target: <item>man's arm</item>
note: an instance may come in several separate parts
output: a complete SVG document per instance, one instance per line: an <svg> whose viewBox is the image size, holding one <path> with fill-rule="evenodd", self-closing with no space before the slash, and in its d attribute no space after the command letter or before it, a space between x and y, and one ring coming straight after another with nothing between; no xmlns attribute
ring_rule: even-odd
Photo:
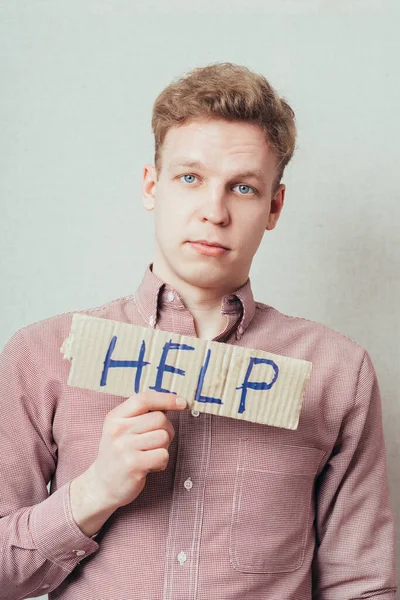
<svg viewBox="0 0 400 600"><path fill-rule="evenodd" d="M94 540L84 534L75 522L72 515L69 494L69 482L49 496L47 486L56 468L56 446L52 434L52 416L56 402L57 389L46 386L26 346L23 332L19 331L12 337L0 356L0 600L14 600L40 596L54 590L63 581L82 559L94 553L100 546Z"/></svg>
<svg viewBox="0 0 400 600"><path fill-rule="evenodd" d="M185 410L187 402L175 395L156 392L137 394L120 403L105 416L97 458L87 470L49 496L46 488L56 468L57 449L53 435L53 420L60 394L60 383L46 371L40 372L29 352L23 329L10 340L0 358L0 600L18 600L41 595L57 588L82 559L96 551L99 546L93 539L106 520L119 508L135 500L144 488L148 473L164 470L168 466L169 455L168 448L175 434L173 425L164 413L170 410ZM46 356L55 352L60 357L58 344L46 337L40 337L39 347L45 347ZM41 357L43 363L49 363L49 358ZM37 339L30 345L36 349Z"/></svg>
<svg viewBox="0 0 400 600"><path fill-rule="evenodd" d="M316 549L313 564L313 600L347 600L370 598L382 600L394 600L397 583L395 568L395 526L389 494L385 445L383 434L381 403L377 379L369 354L365 352L360 368L353 406L343 421L340 433L330 458L317 482L316 491Z"/></svg>

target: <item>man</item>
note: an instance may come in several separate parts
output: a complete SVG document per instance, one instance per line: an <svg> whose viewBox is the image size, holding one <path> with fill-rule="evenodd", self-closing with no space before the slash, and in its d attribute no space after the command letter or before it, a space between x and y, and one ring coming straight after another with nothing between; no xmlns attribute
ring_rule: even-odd
<svg viewBox="0 0 400 600"><path fill-rule="evenodd" d="M17 600L50 592L50 598L89 600L167 599L338 600L361 598L393 599L396 588L393 517L389 496L380 400L376 376L368 353L347 338L317 323L286 316L266 304L254 301L248 277L252 260L266 230L274 229L284 204L285 188L280 179L295 147L294 113L262 76L227 62L196 69L167 87L155 101L152 124L156 143L155 165L144 166L143 197L145 208L155 212L155 247L153 260L135 294L82 313L312 361L313 367L296 431L186 410L186 400L166 393L140 393L127 399L66 386L69 364L61 358L60 347L68 335L72 314L64 314L21 329L8 343L1 356L1 396L0 599Z"/></svg>

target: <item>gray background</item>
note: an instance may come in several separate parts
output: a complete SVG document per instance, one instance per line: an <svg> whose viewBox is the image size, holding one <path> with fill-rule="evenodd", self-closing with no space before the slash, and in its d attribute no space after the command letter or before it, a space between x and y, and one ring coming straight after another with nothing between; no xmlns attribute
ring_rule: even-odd
<svg viewBox="0 0 400 600"><path fill-rule="evenodd" d="M399 144L400 135L399 16L396 1L306 0L245 1L205 0L192 6L187 0L147 1L136 7L133 1L0 0L1 112L0 165L1 218L0 223L0 306L3 317L0 323L0 346L20 327L58 313L94 306L135 291L152 252L152 216L141 208L141 181L143 164L153 161L153 142L150 125L153 99L171 80L197 66L217 61L238 62L264 74L289 101L296 112L299 131L298 148L284 179L287 186L286 205L276 230L267 234L254 261L251 275L256 297L286 313L322 322L356 341L370 353L380 381L392 501L398 523L400 518L399 427L400 421L398 395L400 385L399 340L400 207Z"/></svg>

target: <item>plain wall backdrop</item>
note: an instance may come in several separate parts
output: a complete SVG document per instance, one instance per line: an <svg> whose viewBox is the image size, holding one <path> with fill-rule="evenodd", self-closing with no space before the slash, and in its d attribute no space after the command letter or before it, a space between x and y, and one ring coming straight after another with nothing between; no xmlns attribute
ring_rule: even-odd
<svg viewBox="0 0 400 600"><path fill-rule="evenodd" d="M285 207L276 230L267 232L253 264L251 276L256 298L288 314L322 322L356 341L370 353L380 382L391 494L396 520L400 523L399 425L400 351L400 166L400 79L399 2L390 1L326 0L204 0L193 5L183 0L142 2L102 0L12 0L0 2L1 120L0 153L0 309L0 346L21 326L56 314L94 306L134 292L152 255L153 216L141 208L142 165L153 160L153 141L150 123L152 105L158 93L173 79L196 67L219 61L237 62L264 74L295 110L299 133L296 152L284 178L287 188Z"/></svg>

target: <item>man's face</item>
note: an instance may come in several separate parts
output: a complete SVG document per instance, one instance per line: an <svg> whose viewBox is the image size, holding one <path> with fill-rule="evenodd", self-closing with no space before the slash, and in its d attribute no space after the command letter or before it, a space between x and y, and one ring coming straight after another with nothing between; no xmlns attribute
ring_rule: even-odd
<svg viewBox="0 0 400 600"><path fill-rule="evenodd" d="M162 166L158 181L153 165L145 165L143 177L143 199L146 209L155 211L155 242L154 269L157 275L173 285L182 282L201 288L213 288L227 293L236 289L247 280L252 260L266 229L274 229L283 205L285 188L282 184L274 194L273 184L277 174L277 167L275 155L266 142L262 128L252 124L219 120L194 120L182 126L171 128L166 135L161 152Z"/></svg>

